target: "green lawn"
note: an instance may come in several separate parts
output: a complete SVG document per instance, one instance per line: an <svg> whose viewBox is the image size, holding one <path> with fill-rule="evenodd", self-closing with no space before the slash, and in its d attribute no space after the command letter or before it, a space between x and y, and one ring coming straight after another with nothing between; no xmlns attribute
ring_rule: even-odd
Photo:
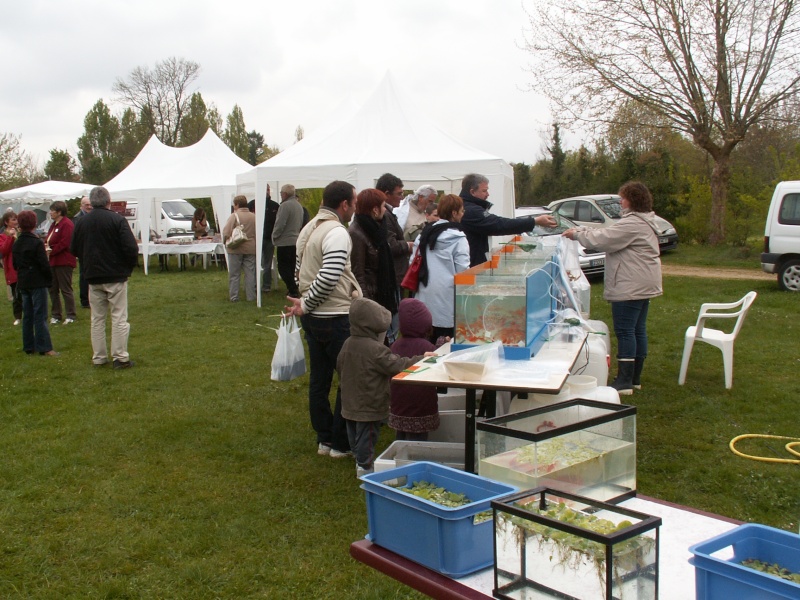
<svg viewBox="0 0 800 600"><path fill-rule="evenodd" d="M25 355L7 303L0 314L0 473L0 598L420 598L417 594L349 558L348 546L367 532L364 500L352 461L317 456L306 407L307 377L288 383L270 382L269 371L278 313L284 299L274 292L261 310L252 303L227 301L227 274L216 269L158 273L157 263L147 278L137 270L129 286L131 337L129 349L137 367L127 371L91 367L88 311L81 311L77 324L51 328L58 358ZM800 510L798 466L760 463L736 457L727 449L728 440L742 432L800 436L797 408L800 343L795 318L799 296L778 292L774 282L711 281L666 277L664 297L653 302L650 319L650 352L642 391L631 398L638 409L639 488L642 493L730 516L797 531ZM676 385L685 327L694 322L700 302L735 300L752 288L760 293L737 344L733 390L724 390L720 351L701 345L695 348L686 387ZM610 321L608 306L601 299L602 285L593 286L593 317ZM383 430L380 448L392 441L391 431ZM761 449L780 456L782 443Z"/></svg>

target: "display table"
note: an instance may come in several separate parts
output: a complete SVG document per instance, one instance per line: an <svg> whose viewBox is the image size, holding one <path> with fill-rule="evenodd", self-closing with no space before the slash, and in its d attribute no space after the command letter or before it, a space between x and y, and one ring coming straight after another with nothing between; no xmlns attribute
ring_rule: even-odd
<svg viewBox="0 0 800 600"><path fill-rule="evenodd" d="M688 548L692 545L730 530L742 522L665 502L643 495L620 502L620 506L663 518L660 531L659 566L659 596L663 598L686 599L695 598L695 581L694 568L688 561L691 555ZM373 544L366 539L352 543L349 551L353 558L432 598L447 600L466 600L491 599L494 585L494 573L491 567L457 580L447 577Z"/></svg>
<svg viewBox="0 0 800 600"><path fill-rule="evenodd" d="M464 389L466 394L465 419L465 471L475 473L476 390L503 391L522 393L538 393L557 394L562 388L586 341L585 336L573 342L549 346L547 344L528 361L510 361L517 372L513 378L505 377L501 371L488 372L480 381L455 380L450 378L441 362L432 363L422 360L393 378L393 382L412 385L421 385ZM436 351L440 356L450 352L450 344L445 344ZM529 376L525 377L525 371Z"/></svg>
<svg viewBox="0 0 800 600"><path fill-rule="evenodd" d="M211 254L217 255L225 253L223 246L220 242L212 241L200 241L187 244L150 242L147 247L147 257L154 255L164 255L169 256L174 255L178 256L179 268L182 268L182 256L190 254L203 254L203 268L207 269L208 263L208 259ZM144 255L143 245L139 243L139 254Z"/></svg>

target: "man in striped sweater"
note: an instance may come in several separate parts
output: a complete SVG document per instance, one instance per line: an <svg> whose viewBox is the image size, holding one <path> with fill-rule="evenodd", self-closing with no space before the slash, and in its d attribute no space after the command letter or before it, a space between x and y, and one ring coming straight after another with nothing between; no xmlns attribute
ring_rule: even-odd
<svg viewBox="0 0 800 600"><path fill-rule="evenodd" d="M332 412L329 396L339 351L350 334L349 311L352 300L362 296L361 289L351 269L350 258L352 243L346 226L355 212L356 196L354 185L341 181L333 181L323 191L323 203L318 213L300 232L296 246L300 298L286 297L290 304L286 308L286 312L300 317L308 346L310 359L309 400L310 419L317 436L317 454L339 458L351 455L345 423L341 415L341 391L337 389L335 404Z"/></svg>

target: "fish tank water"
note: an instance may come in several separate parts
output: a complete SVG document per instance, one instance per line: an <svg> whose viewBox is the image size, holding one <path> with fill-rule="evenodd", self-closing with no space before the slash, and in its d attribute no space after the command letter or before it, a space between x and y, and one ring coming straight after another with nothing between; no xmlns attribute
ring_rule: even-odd
<svg viewBox="0 0 800 600"><path fill-rule="evenodd" d="M616 501L636 495L636 407L612 404L583 399L576 399L541 408L503 416L477 423L478 473L482 476L524 489L546 486L601 501Z"/></svg>
<svg viewBox="0 0 800 600"><path fill-rule="evenodd" d="M510 495L491 503L494 514L494 596L498 598L524 600L551 598L593 600L655 600L658 596L659 536L660 518L545 487Z"/></svg>
<svg viewBox="0 0 800 600"><path fill-rule="evenodd" d="M516 263L512 260L504 263L501 255L494 255L491 261L468 270L455 276L455 306L454 310L455 326L454 350L480 344L487 344L498 340L504 345L506 359L529 359L537 348L536 344L546 333L547 324L552 321L557 305L557 297L554 293L559 266L557 258L551 256L545 261L538 261L536 268L528 269L533 263L524 262L521 268L505 269L502 265Z"/></svg>

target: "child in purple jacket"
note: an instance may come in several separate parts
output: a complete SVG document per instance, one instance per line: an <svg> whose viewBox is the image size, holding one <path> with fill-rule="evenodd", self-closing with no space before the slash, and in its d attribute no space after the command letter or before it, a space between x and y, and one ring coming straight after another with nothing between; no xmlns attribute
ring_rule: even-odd
<svg viewBox="0 0 800 600"><path fill-rule="evenodd" d="M435 387L405 385L391 382L391 396L389 426L396 430L396 440L426 441L429 433L439 428L438 398ZM418 356L437 349L428 339L432 328L432 316L425 304L414 298L401 300L398 311L400 337L391 347L391 351L399 356L408 357Z"/></svg>

